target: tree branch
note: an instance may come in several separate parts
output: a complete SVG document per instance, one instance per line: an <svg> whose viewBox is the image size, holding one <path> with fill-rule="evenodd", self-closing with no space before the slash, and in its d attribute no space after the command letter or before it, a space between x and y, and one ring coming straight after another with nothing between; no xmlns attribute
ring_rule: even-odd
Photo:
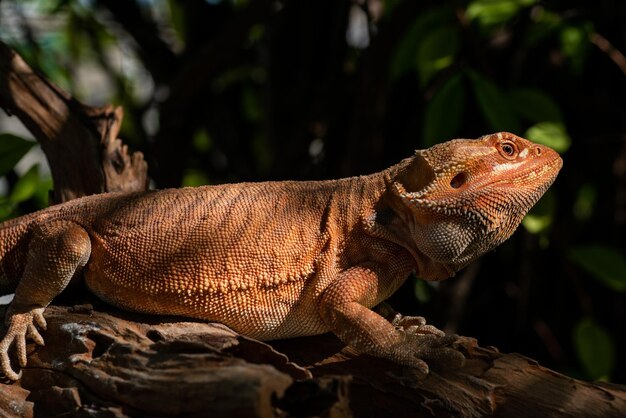
<svg viewBox="0 0 626 418"><path fill-rule="evenodd" d="M35 137L40 144L49 162L55 187L52 202L58 203L82 196L109 191L123 191L144 190L147 186L147 166L140 152L129 153L127 147L117 138L124 113L120 107L106 106L100 108L92 107L82 104L35 72L24 62L22 58L5 44L0 41L0 105L7 113L16 115Z"/></svg>

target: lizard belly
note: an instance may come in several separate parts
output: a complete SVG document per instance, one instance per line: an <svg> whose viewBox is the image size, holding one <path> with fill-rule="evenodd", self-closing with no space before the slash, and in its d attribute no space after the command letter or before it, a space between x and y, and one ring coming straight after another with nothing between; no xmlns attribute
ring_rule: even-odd
<svg viewBox="0 0 626 418"><path fill-rule="evenodd" d="M204 291L191 287L183 287L174 292L165 290L159 290L159 286L152 287L140 286L127 287L98 270L88 269L85 273L85 280L88 287L94 294L104 301L119 308L136 312L163 315L173 315L223 323L238 332L257 339L266 340L321 334L329 330L323 323L316 308L318 304L313 298L299 299L293 295L304 294L306 286L304 282L283 284L276 287L261 290L257 289L236 290L225 293ZM176 280L165 278L152 278L149 282ZM301 318L307 318L306 323L301 322Z"/></svg>
<svg viewBox="0 0 626 418"><path fill-rule="evenodd" d="M223 323L241 334L264 340L319 334L328 330L319 316L317 299L320 292L315 290L323 279L313 271L307 275L291 275L270 279L266 277L222 277L199 259L181 263L167 263L163 260L150 266L124 261L95 240L92 243L92 255L84 271L85 281L89 289L102 300L121 309L143 313L188 317ZM307 318L306 324L297 318Z"/></svg>

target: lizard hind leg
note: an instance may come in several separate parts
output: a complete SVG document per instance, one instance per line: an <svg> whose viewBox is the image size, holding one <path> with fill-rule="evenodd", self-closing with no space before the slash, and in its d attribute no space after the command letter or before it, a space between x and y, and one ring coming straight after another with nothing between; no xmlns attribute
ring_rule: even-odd
<svg viewBox="0 0 626 418"><path fill-rule="evenodd" d="M91 251L91 241L86 230L74 222L63 220L44 222L32 225L23 275L16 289L14 298L6 313L7 332L0 342L0 372L10 379L17 380L22 375L14 372L10 365L9 354L10 347L14 344L21 367L26 367L26 337L30 338L39 345L43 345L44 341L36 327L45 330L46 326L43 311L53 298L63 291L77 271L84 267L89 259Z"/></svg>

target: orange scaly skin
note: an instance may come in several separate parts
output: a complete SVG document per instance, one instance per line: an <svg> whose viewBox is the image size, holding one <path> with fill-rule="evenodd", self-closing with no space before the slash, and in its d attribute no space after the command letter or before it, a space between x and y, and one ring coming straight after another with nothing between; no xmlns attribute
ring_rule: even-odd
<svg viewBox="0 0 626 418"><path fill-rule="evenodd" d="M176 315L221 322L245 335L266 340L332 332L359 351L428 372L427 359L458 365L464 360L461 354L448 346L454 340L420 318L404 318L390 323L369 309L387 298L400 286L412 270L426 280L442 280L510 237L523 217L554 180L563 162L554 151L505 132L474 139L453 140L424 150L377 174L330 181L249 183L124 194L102 194L75 200L0 224L0 295L15 291L15 297L7 313L8 332L0 342L0 371L13 380L19 378L9 363L9 350L14 344L21 367L26 365L25 337L44 344L37 327L45 329L43 310L74 276L83 276L89 289L105 301L120 308L143 313Z"/></svg>

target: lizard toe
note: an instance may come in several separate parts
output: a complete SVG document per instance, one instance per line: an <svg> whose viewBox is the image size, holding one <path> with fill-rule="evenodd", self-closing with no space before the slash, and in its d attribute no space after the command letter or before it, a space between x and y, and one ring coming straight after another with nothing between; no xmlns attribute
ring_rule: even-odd
<svg viewBox="0 0 626 418"><path fill-rule="evenodd" d="M444 347L430 353L429 357L427 359L429 363L437 368L442 369L457 369L463 366L465 362L465 358L462 353L452 348Z"/></svg>
<svg viewBox="0 0 626 418"><path fill-rule="evenodd" d="M450 347L458 340L459 336L455 334L445 334L441 336L436 340L436 344L441 347Z"/></svg>
<svg viewBox="0 0 626 418"><path fill-rule="evenodd" d="M10 363L7 355L2 354L1 356L0 354L0 365L1 371L4 375L7 378L11 380L16 381L20 379L22 375L22 374L21 370L19 373L14 372L10 365Z"/></svg>
<svg viewBox="0 0 626 418"><path fill-rule="evenodd" d="M418 375L418 376L422 376L424 377L428 375L430 370L428 363L423 360L418 358L414 358L414 364L410 367L416 371Z"/></svg>
<svg viewBox="0 0 626 418"><path fill-rule="evenodd" d="M43 330L45 331L47 328L47 323L43 315L44 308L39 308L39 309L35 309L33 312L33 319L37 326Z"/></svg>
<svg viewBox="0 0 626 418"><path fill-rule="evenodd" d="M421 326L411 326L405 329L407 333L418 334L427 334L442 337L446 334L434 326L425 324Z"/></svg>
<svg viewBox="0 0 626 418"><path fill-rule="evenodd" d="M21 371L19 374L14 372L11 365L8 352L9 348L13 341L13 338L9 338L5 337L0 343L0 370L4 376L11 380L18 380L21 376Z"/></svg>
<svg viewBox="0 0 626 418"><path fill-rule="evenodd" d="M7 318L6 322L8 326L6 334L0 342L0 368L6 377L12 380L18 380L21 376L21 371L19 374L14 372L10 364L9 352L12 345L15 345L18 361L21 367L25 367L27 363L26 338L30 338L39 345L44 345L44 340L34 324L46 326L42 313L44 308L36 308L25 312L19 313L10 313Z"/></svg>
<svg viewBox="0 0 626 418"><path fill-rule="evenodd" d="M425 377L429 372L429 367L428 363L419 357L405 350L401 347L398 347L392 358L392 361L407 367L411 369L420 377Z"/></svg>
<svg viewBox="0 0 626 418"><path fill-rule="evenodd" d="M19 364L21 367L25 367L27 363L26 340L24 335L17 335L15 339L15 346L17 354Z"/></svg>
<svg viewBox="0 0 626 418"><path fill-rule="evenodd" d="M41 335L37 329L33 324L29 324L27 330L27 336L33 340L36 344L41 346L45 345L43 337Z"/></svg>
<svg viewBox="0 0 626 418"><path fill-rule="evenodd" d="M392 323L394 326L403 328L409 326L421 326L426 324L426 319L421 316L405 316L397 312L392 321Z"/></svg>
<svg viewBox="0 0 626 418"><path fill-rule="evenodd" d="M399 329L403 330L408 333L413 334L432 334L438 336L444 336L445 333L432 325L428 325L425 318L421 316L404 316L398 313L395 316L392 321L392 325Z"/></svg>
<svg viewBox="0 0 626 418"><path fill-rule="evenodd" d="M451 369L455 369L460 367L464 364L465 358L462 353L451 346L458 337L455 335L450 335L440 336L432 334L407 334L408 341L413 348L413 355L425 362L440 369L446 368Z"/></svg>

